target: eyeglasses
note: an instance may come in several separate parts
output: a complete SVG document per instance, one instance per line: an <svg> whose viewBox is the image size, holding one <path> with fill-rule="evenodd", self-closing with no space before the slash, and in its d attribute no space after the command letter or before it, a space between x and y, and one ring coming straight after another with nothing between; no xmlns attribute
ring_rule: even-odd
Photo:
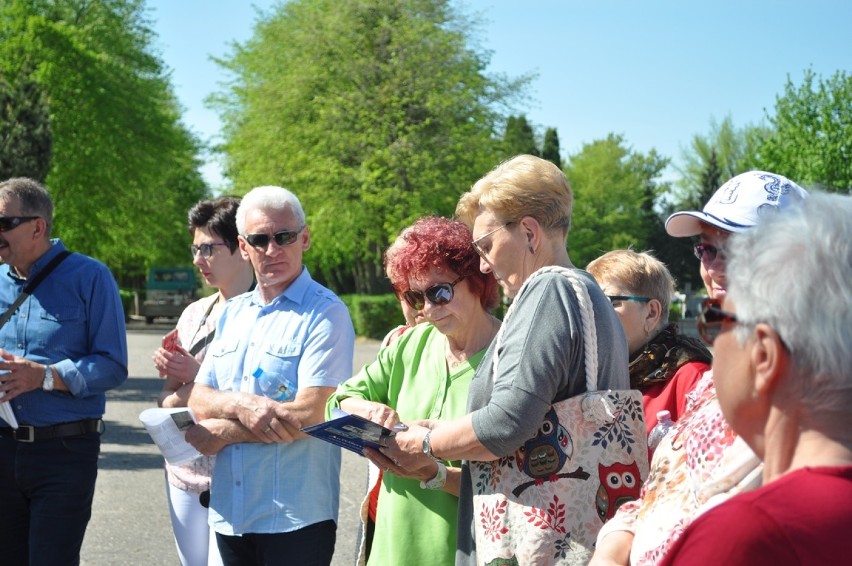
<svg viewBox="0 0 852 566"><path fill-rule="evenodd" d="M715 246L704 243L698 243L694 245L694 255L700 260L709 263L715 262L717 255L721 255L724 259L725 255L724 252Z"/></svg>
<svg viewBox="0 0 852 566"><path fill-rule="evenodd" d="M486 250L479 244L483 239L514 223L512 222L507 222L500 226L473 240L472 245L474 249L478 255L484 258L486 257Z"/></svg>
<svg viewBox="0 0 852 566"><path fill-rule="evenodd" d="M424 291L420 291L409 289L402 294L406 302L415 310L422 310L425 306L425 301L428 300L432 305L439 306L447 304L453 300L454 296L454 286L466 277L462 275L451 283L443 283L431 286Z"/></svg>
<svg viewBox="0 0 852 566"><path fill-rule="evenodd" d="M24 222L33 220L41 217L38 216L2 216L0 219L0 232L4 232L12 230L20 225Z"/></svg>
<svg viewBox="0 0 852 566"><path fill-rule="evenodd" d="M620 302L625 301L632 301L644 303L647 303L652 299L647 297L634 296L612 295L607 295L607 297L611 302L614 307L620 306Z"/></svg>
<svg viewBox="0 0 852 566"><path fill-rule="evenodd" d="M699 335L708 345L712 345L715 340L720 334L722 330L722 326L727 323L732 324L736 324L739 322L735 314L722 310L720 302L714 299L708 299L704 301L702 311L698 319L697 326Z"/></svg>
<svg viewBox="0 0 852 566"><path fill-rule="evenodd" d="M189 246L189 247L193 260L200 251L202 258L209 259L213 254L214 250L214 246L224 246L228 244L224 242L212 242L210 243L205 243L197 245L194 244Z"/></svg>
<svg viewBox="0 0 852 566"><path fill-rule="evenodd" d="M247 243L253 247L266 250L272 238L278 246L289 246L295 242L299 233L305 228L303 226L296 230L282 230L271 235L259 233L257 234L249 234L244 237Z"/></svg>

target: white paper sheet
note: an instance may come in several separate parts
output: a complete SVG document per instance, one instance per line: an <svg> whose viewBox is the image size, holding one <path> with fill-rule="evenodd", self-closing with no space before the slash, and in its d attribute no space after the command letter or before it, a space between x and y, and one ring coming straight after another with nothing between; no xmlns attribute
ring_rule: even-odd
<svg viewBox="0 0 852 566"><path fill-rule="evenodd" d="M202 455L193 446L185 440L185 431L196 422L192 411L188 408L152 408L144 411L138 416L167 461L171 464L180 464L190 461Z"/></svg>

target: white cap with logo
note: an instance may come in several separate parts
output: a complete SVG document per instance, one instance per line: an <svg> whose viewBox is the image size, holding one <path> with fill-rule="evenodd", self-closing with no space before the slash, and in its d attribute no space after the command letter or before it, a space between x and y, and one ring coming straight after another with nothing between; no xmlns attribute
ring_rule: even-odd
<svg viewBox="0 0 852 566"><path fill-rule="evenodd" d="M702 222L729 232L740 232L757 225L762 215L782 209L799 202L808 197L808 193L798 185L785 177L777 174L763 171L752 171L735 176L725 183L716 191L701 211L683 211L672 214L666 221L665 227L668 234L675 237L685 237L698 235L702 228Z"/></svg>

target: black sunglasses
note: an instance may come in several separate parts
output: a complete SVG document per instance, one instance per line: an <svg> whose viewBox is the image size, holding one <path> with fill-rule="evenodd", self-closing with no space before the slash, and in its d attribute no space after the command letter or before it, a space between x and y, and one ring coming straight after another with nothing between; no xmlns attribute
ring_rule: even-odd
<svg viewBox="0 0 852 566"><path fill-rule="evenodd" d="M0 232L9 231L19 226L24 222L33 220L39 218L39 216L2 216L0 219Z"/></svg>
<svg viewBox="0 0 852 566"><path fill-rule="evenodd" d="M702 243L698 243L694 245L694 254L699 260L711 263L715 261L716 257L720 254L724 257L724 252L720 250L717 247L710 244Z"/></svg>
<svg viewBox="0 0 852 566"><path fill-rule="evenodd" d="M704 301L702 311L698 318L697 327L699 335L705 343L711 346L721 332L723 324L730 323L737 324L738 320L735 314L723 310L719 301L714 299L708 299Z"/></svg>
<svg viewBox="0 0 852 566"><path fill-rule="evenodd" d="M257 234L249 234L244 237L248 244L256 248L263 249L267 248L272 238L278 246L287 246L293 244L296 240L298 235L304 228L304 226L296 230L282 230L271 235L259 233Z"/></svg>
<svg viewBox="0 0 852 566"><path fill-rule="evenodd" d="M406 291L402 294L406 302L415 310L422 310L425 306L426 299L433 305L438 306L447 304L453 300L454 296L454 286L466 277L462 275L451 283L443 283L434 285L428 288L424 291L418 291L410 289Z"/></svg>

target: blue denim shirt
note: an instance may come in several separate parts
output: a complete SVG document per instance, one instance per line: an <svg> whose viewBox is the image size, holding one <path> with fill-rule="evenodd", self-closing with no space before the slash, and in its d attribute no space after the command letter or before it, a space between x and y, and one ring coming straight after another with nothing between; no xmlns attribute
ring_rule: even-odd
<svg viewBox="0 0 852 566"><path fill-rule="evenodd" d="M329 290L312 280L304 267L302 272L284 292L268 304L261 303L258 290L235 297L228 302L219 320L216 337L210 345L195 382L221 390L245 392L269 397L285 402L293 398L298 390L307 387L334 387L351 376L354 350L354 329L346 306ZM296 441L291 444L239 443L226 446L217 456L211 488L210 523L216 532L228 535L289 532L326 520L338 520L340 449L330 443L311 438Z"/></svg>
<svg viewBox="0 0 852 566"><path fill-rule="evenodd" d="M47 276L0 330L0 347L8 353L42 364L52 364L70 391L46 392L39 388L16 397L11 404L19 423L37 426L101 417L105 409L105 392L122 384L127 378L127 347L124 314L116 283L108 268L97 260L76 253L69 256ZM16 275L8 264L0 265L0 315L15 301L28 281ZM35 261L30 271L31 278L66 247L55 238L50 250Z"/></svg>

